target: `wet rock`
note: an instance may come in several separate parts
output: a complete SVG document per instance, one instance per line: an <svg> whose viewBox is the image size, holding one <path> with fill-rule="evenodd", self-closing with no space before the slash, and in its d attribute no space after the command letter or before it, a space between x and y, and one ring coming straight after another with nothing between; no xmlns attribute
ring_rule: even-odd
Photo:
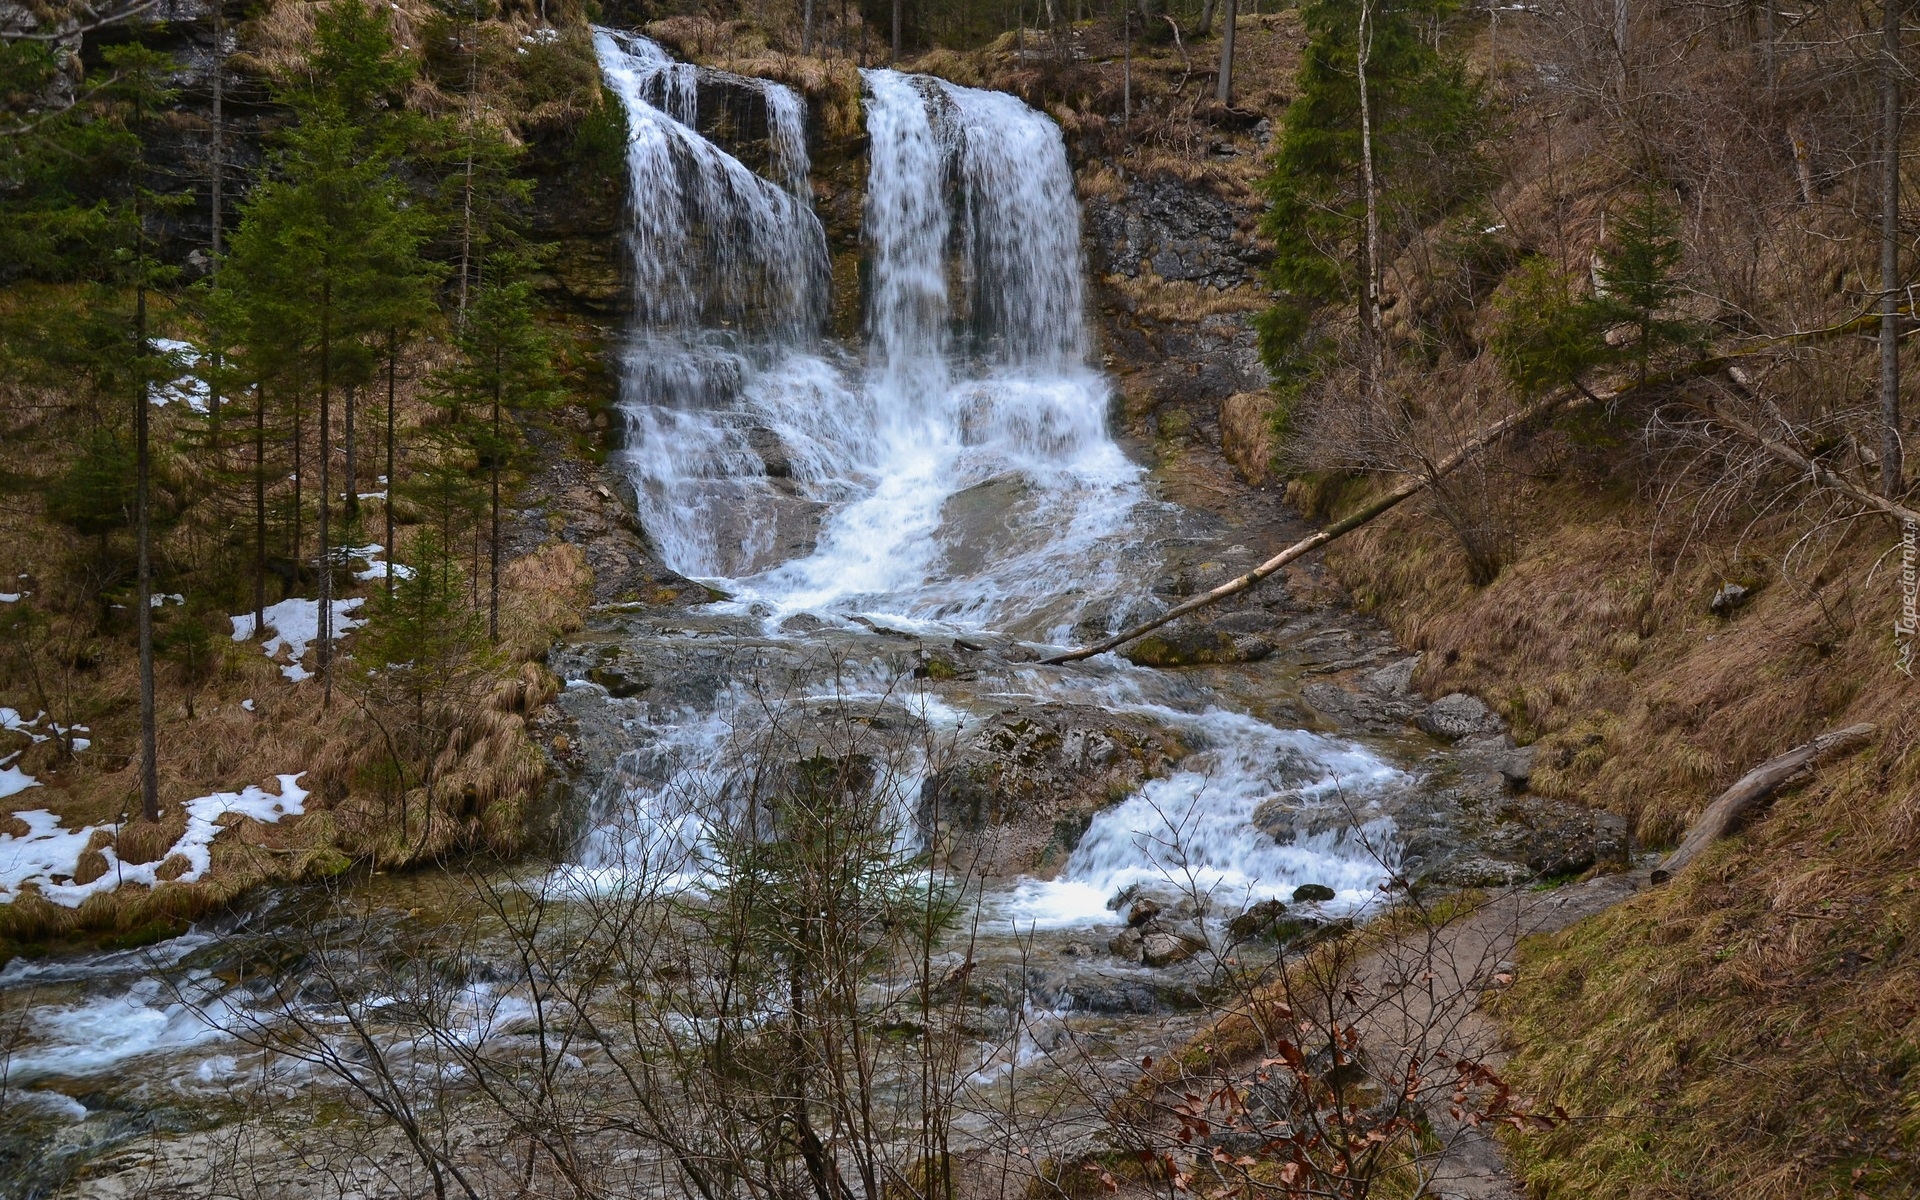
<svg viewBox="0 0 1920 1200"><path fill-rule="evenodd" d="M919 816L923 829L944 824L954 835L947 855L993 877L1024 873L1046 876L1062 867L1095 812L1125 797L1150 778L1166 774L1185 751L1170 734L1141 717L1081 705L1049 704L1007 709L967 729L944 762L935 767L921 793Z"/></svg>
<svg viewBox="0 0 1920 1200"><path fill-rule="evenodd" d="M791 477L793 471L791 459L784 443L773 430L763 427L753 427L746 432L749 448L761 459L765 473L770 477L785 479Z"/></svg>
<svg viewBox="0 0 1920 1200"><path fill-rule="evenodd" d="M1148 924L1161 915L1162 906L1150 898L1145 898L1135 902L1127 914L1127 922L1129 926L1137 929Z"/></svg>
<svg viewBox="0 0 1920 1200"><path fill-rule="evenodd" d="M794 634L812 633L828 627L826 622L809 613L796 613L782 620L778 627L783 632Z"/></svg>
<svg viewBox="0 0 1920 1200"><path fill-rule="evenodd" d="M1292 894L1292 901L1297 904L1325 902L1335 899L1337 894L1332 888L1322 884L1309 883L1298 886Z"/></svg>
<svg viewBox="0 0 1920 1200"><path fill-rule="evenodd" d="M1248 940L1266 935L1286 914L1286 904L1276 899L1270 899L1254 904L1228 922L1228 933L1237 940Z"/></svg>
<svg viewBox="0 0 1920 1200"><path fill-rule="evenodd" d="M1420 713L1415 723L1425 732L1452 742L1472 735L1497 730L1501 722L1480 699L1469 694L1456 692L1436 700Z"/></svg>
<svg viewBox="0 0 1920 1200"><path fill-rule="evenodd" d="M1164 968L1183 962L1192 957L1205 947L1205 941L1193 935L1162 930L1155 930L1144 935L1140 949L1140 957L1144 965L1157 969Z"/></svg>
<svg viewBox="0 0 1920 1200"><path fill-rule="evenodd" d="M1132 643L1122 651L1125 658L1139 666L1166 668L1200 665L1255 662L1265 658L1274 651L1273 643L1256 634L1238 633L1215 626L1182 626L1174 625Z"/></svg>
<svg viewBox="0 0 1920 1200"><path fill-rule="evenodd" d="M1131 962L1140 962L1146 936L1138 929L1129 927L1110 939L1108 943L1109 952L1116 957Z"/></svg>
<svg viewBox="0 0 1920 1200"><path fill-rule="evenodd" d="M618 699L631 698L648 688L647 680L636 673L631 675L617 667L597 666L587 672L588 679L606 689L608 695Z"/></svg>
<svg viewBox="0 0 1920 1200"><path fill-rule="evenodd" d="M1307 684L1302 690L1302 699L1313 709L1324 717L1344 727L1381 732L1398 730L1415 716L1416 706L1407 699L1379 695L1364 691L1354 691L1324 680Z"/></svg>

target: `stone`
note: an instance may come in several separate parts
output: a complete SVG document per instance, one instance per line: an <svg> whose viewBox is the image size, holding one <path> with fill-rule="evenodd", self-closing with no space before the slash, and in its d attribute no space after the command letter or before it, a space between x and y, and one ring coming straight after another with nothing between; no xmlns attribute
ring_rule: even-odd
<svg viewBox="0 0 1920 1200"><path fill-rule="evenodd" d="M1128 660L1139 666L1162 668L1217 664L1254 662L1266 658L1274 651L1273 643L1255 634L1238 633L1215 627L1173 626L1132 643L1121 652Z"/></svg>
<svg viewBox="0 0 1920 1200"><path fill-rule="evenodd" d="M1118 958L1132 962L1141 961L1145 938L1139 929L1128 927L1108 941L1108 951Z"/></svg>
<svg viewBox="0 0 1920 1200"><path fill-rule="evenodd" d="M1162 912L1162 906L1151 898L1142 898L1133 904L1127 915L1127 921L1130 926L1137 929L1156 919Z"/></svg>
<svg viewBox="0 0 1920 1200"><path fill-rule="evenodd" d="M1727 617L1750 600L1753 590L1737 583L1728 583L1722 584L1709 603L1709 609L1715 616Z"/></svg>
<svg viewBox="0 0 1920 1200"><path fill-rule="evenodd" d="M1254 904L1228 922L1228 933L1237 940L1246 940L1262 936L1271 930L1287 911L1284 903L1276 899L1270 899Z"/></svg>
<svg viewBox="0 0 1920 1200"><path fill-rule="evenodd" d="M1537 746L1530 745L1516 748L1502 757L1498 769L1503 781L1509 789L1518 792L1525 791L1529 785L1537 753Z"/></svg>
<svg viewBox="0 0 1920 1200"><path fill-rule="evenodd" d="M1146 966L1158 969L1174 965L1192 958L1206 943L1194 936L1159 930L1145 934L1141 947L1141 960Z"/></svg>
<svg viewBox="0 0 1920 1200"><path fill-rule="evenodd" d="M1292 897L1294 903L1313 903L1330 901L1336 898L1337 893L1331 888L1323 884L1310 883L1301 885L1294 890Z"/></svg>
<svg viewBox="0 0 1920 1200"><path fill-rule="evenodd" d="M1456 741L1474 734L1486 732L1498 727L1500 721L1479 698L1464 693L1456 692L1440 698L1423 710L1415 721L1418 727L1429 734L1450 741Z"/></svg>
<svg viewBox="0 0 1920 1200"><path fill-rule="evenodd" d="M1420 657L1416 655L1369 672L1363 679L1363 687L1377 696L1400 698L1408 697L1412 694L1411 679Z"/></svg>

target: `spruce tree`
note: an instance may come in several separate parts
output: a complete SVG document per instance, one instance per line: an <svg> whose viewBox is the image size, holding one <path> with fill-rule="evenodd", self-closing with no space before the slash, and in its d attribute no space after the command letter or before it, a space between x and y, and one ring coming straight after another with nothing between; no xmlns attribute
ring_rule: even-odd
<svg viewBox="0 0 1920 1200"><path fill-rule="evenodd" d="M1298 76L1299 94L1289 107L1264 190L1271 203L1262 225L1276 245L1269 280L1282 295L1260 320L1263 353L1277 375L1297 377L1311 369L1313 348L1310 330L1320 309L1333 303L1364 304L1368 276L1377 276L1407 237L1478 189L1485 169L1473 150L1486 125L1481 92L1457 58L1438 48L1432 34L1457 8L1456 0L1309 0L1302 11L1309 39ZM1371 204L1383 215L1378 261L1367 260L1368 158L1374 182ZM1370 155L1363 153L1360 48L1362 5L1367 5L1365 71Z"/></svg>

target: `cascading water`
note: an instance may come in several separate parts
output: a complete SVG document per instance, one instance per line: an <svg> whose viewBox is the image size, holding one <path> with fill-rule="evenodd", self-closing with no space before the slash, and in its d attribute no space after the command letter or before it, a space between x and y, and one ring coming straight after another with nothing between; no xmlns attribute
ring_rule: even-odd
<svg viewBox="0 0 1920 1200"><path fill-rule="evenodd" d="M863 71L870 169L862 235L870 264L863 359L794 335L792 323L760 321L751 337L727 329L725 357L685 351L711 345L717 330L650 322L641 335L652 352L669 336L696 375L663 388L655 365L628 371L629 468L645 521L675 568L731 592L729 611L759 616L763 638L801 640L790 628L864 632L864 623L950 636L989 631L1048 642L1073 641L1076 627L1128 620L1153 566L1134 539L1136 518L1156 504L1106 429L1109 388L1091 368L1077 200L1059 128L1014 97L886 70ZM1366 793L1398 775L1371 753L1174 697L1160 676L1115 665L1091 676L1021 669L999 698L1070 699L1134 712L1175 730L1196 750L1174 775L1098 815L1059 880L1019 882L995 902L1013 922L1057 927L1110 922L1106 902L1117 889L1152 878L1197 883L1232 902L1283 893L1302 882L1331 882L1348 906L1364 902L1384 876L1392 853L1390 821L1282 845L1251 827L1254 808L1283 794L1302 806ZM746 700L737 688L701 711L651 714L633 778L582 855L593 870L690 854L702 834L696 799L729 791L714 765L735 753ZM684 186L634 151L633 208L645 211L684 194ZM822 674L794 703L844 694L845 679ZM929 723L958 726L967 716L935 700Z"/></svg>
<svg viewBox="0 0 1920 1200"><path fill-rule="evenodd" d="M1170 731L1189 752L1172 773L1097 813L1056 880L1010 880L987 899L999 929L1082 928L1115 921L1107 905L1123 887L1154 883L1210 892L1224 908L1310 882L1332 884L1340 908L1364 905L1391 871L1393 826L1368 800L1401 776L1370 751L1231 712L1181 677L1107 662L1055 671L1003 659L970 688L900 693L901 630L962 640L1068 642L1141 615L1161 564L1138 530L1164 510L1106 430L1109 387L1091 367L1074 185L1058 128L1012 97L888 71L865 72L870 168L864 235L871 266L864 355L820 338L828 284L826 236L810 205L803 102L790 89L675 63L648 40L602 30L594 37L603 72L627 112L635 328L623 364L626 459L642 521L672 567L729 591L732 600L647 626L663 674L684 663L779 653L795 677L775 697L738 678L674 704L618 700L622 784L579 851L575 882L617 886L639 862L658 886L697 881L715 809L751 786L758 735L771 721L886 705L928 736L890 764L884 796L907 840L934 743L1009 705L1100 706ZM218 939L175 942L164 988L145 978L147 961L101 956L59 981L66 999L41 1012L10 1074L110 1075L134 1057L172 1057L176 1086L219 1090L237 1066L199 1016L227 1002L226 975L192 958ZM768 178L698 133L704 83L763 98ZM1257 811L1277 805L1302 817L1287 844L1253 827ZM55 980L15 960L0 988L50 986ZM475 993L470 1008L512 1016L511 999ZM581 668L568 686L592 688Z"/></svg>

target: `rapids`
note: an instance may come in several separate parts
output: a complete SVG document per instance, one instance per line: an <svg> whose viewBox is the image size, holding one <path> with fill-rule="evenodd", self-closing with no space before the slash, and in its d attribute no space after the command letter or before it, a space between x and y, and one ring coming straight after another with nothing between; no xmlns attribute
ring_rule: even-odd
<svg viewBox="0 0 1920 1200"><path fill-rule="evenodd" d="M1395 826L1365 799L1407 778L1373 749L1268 722L1188 679L1108 658L1064 668L1034 666L1032 647L1073 644L1154 611L1162 558L1151 536L1174 512L1109 432L1110 384L1094 367L1077 199L1060 129L1014 97L887 70L863 71L869 169L862 236L867 264L864 344L839 345L821 334L830 297L827 236L811 205L803 99L781 83L745 81L765 98L771 166L761 176L697 130L703 72L638 36L599 29L594 40L605 80L627 113L633 325L618 357L625 471L644 527L668 566L725 594L696 617L660 619L650 634L664 659L742 649L786 663L786 689L776 704L742 678L677 704L609 701L576 660L566 671L569 694L618 703L619 773L595 800L572 861L555 872L569 887L610 887L640 868L694 883L713 805L751 768L748 736L772 709L861 700L898 705L934 735L907 749L887 784L903 852L926 844L915 813L937 741L1009 706L1061 703L1100 707L1172 730L1190 751L1175 770L1098 812L1055 877L989 880L981 909L1000 932L1086 931L1117 922L1110 902L1125 888L1159 883L1210 894L1220 912L1312 882L1335 888L1332 913L1359 911L1376 898L1395 861ZM14 962L0 976L0 990L35 996L3 1080L15 1099L40 1079L113 1079L137 1061L146 1110L217 1097L248 1056L207 1023L248 1013L209 926L154 952L126 952L63 965ZM901 681L899 633L1007 651L977 682L938 689ZM1286 846L1253 827L1256 809L1276 803L1364 816L1324 821ZM80 1121L91 1110L69 1086L43 1118ZM475 1038L505 998L473 996Z"/></svg>

